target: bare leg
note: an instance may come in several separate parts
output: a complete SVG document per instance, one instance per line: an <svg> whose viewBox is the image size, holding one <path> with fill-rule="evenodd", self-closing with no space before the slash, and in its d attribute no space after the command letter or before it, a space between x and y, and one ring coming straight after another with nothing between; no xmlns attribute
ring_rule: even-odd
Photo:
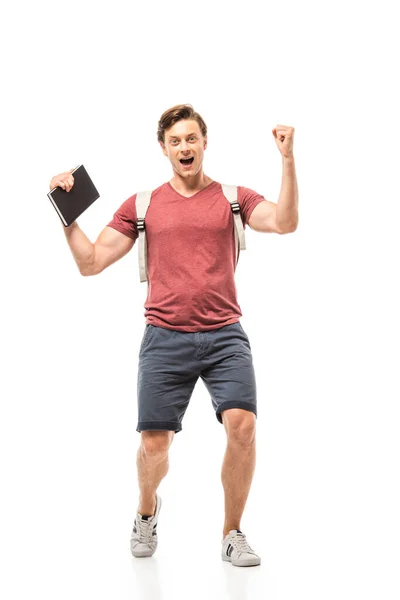
<svg viewBox="0 0 400 600"><path fill-rule="evenodd" d="M240 529L241 519L249 493L255 469L256 460L255 415L251 412L238 409L231 409L223 412L223 420L227 435L227 446L222 468L221 477L225 494L225 521L223 531L224 538L231 529Z"/></svg>
<svg viewBox="0 0 400 600"><path fill-rule="evenodd" d="M169 468L168 449L172 442L174 435L174 431L143 431L141 434L141 443L137 453L137 465L140 496L138 510L141 514L149 515L153 515L155 511L156 497L156 491L161 481L167 473Z"/></svg>

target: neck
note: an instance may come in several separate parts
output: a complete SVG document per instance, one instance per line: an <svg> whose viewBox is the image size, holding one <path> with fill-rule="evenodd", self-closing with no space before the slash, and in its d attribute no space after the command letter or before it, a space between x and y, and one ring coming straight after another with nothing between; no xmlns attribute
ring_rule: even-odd
<svg viewBox="0 0 400 600"><path fill-rule="evenodd" d="M175 171L170 183L174 189L183 195L189 194L187 195L193 194L199 191L211 183L213 180L209 177L204 174L202 170L195 175L188 177L182 177Z"/></svg>

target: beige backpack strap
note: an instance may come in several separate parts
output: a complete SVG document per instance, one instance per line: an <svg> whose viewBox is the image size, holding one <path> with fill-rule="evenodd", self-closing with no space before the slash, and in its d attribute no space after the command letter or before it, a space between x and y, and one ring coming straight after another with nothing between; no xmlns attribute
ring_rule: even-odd
<svg viewBox="0 0 400 600"><path fill-rule="evenodd" d="M151 199L152 191L137 192L136 202L137 222L137 228L139 236L139 248L138 252L139 258L139 266L140 282L144 282L148 280L147 265L147 247L145 223L145 216Z"/></svg>
<svg viewBox="0 0 400 600"><path fill-rule="evenodd" d="M222 186L223 193L230 203L234 219L235 230L236 250L236 263L238 262L239 246L241 251L246 249L244 228L240 212L240 206L237 200L238 189L236 186L221 184Z"/></svg>

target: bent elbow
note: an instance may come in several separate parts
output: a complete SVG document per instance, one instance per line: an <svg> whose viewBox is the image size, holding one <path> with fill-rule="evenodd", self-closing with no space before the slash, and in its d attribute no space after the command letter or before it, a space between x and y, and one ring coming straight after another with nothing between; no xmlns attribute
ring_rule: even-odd
<svg viewBox="0 0 400 600"><path fill-rule="evenodd" d="M281 235L292 233L296 231L298 225L298 221L295 222L290 224L288 224L283 227L279 227L278 229L278 233Z"/></svg>
<svg viewBox="0 0 400 600"><path fill-rule="evenodd" d="M98 273L91 267L85 266L86 267L81 267L79 270L81 275L85 277L92 276Z"/></svg>
<svg viewBox="0 0 400 600"><path fill-rule="evenodd" d="M104 269L99 267L100 266L97 260L92 260L88 263L86 263L79 267L80 274L85 277L97 275L99 273Z"/></svg>

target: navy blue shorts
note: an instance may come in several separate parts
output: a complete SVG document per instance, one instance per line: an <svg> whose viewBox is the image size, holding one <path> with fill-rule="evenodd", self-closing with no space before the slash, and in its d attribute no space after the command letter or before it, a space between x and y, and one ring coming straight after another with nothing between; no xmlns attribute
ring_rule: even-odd
<svg viewBox="0 0 400 600"><path fill-rule="evenodd" d="M138 423L136 431L149 430L172 430L176 433L182 430L182 421L197 380L200 376L210 394L217 419L222 424L221 412L230 408L239 408L251 411L257 416L256 384L251 349L248 337L239 322L231 324L214 330L198 332L183 332L146 324L139 354L139 365L137 385L138 397Z"/></svg>

